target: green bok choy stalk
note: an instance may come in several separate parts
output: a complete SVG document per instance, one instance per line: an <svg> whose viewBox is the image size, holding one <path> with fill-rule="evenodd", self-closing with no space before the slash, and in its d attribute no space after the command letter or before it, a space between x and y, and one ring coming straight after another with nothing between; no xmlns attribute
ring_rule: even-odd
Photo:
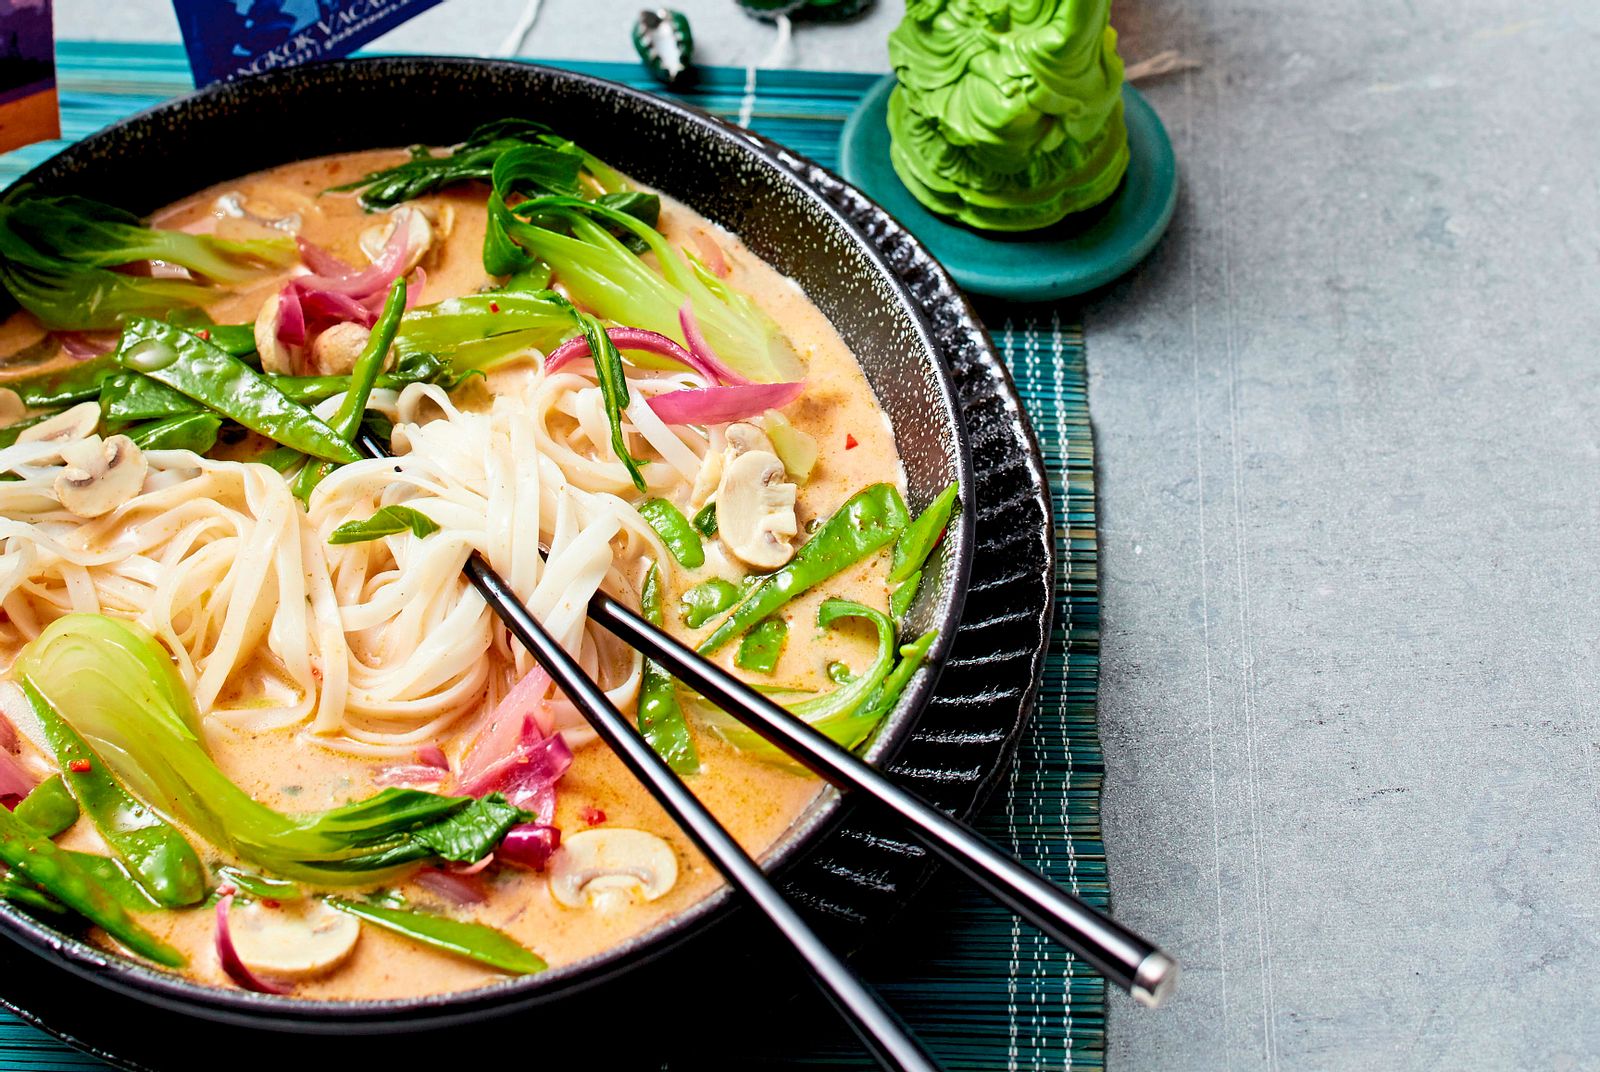
<svg viewBox="0 0 1600 1072"><path fill-rule="evenodd" d="M198 716L167 654L153 636L133 624L97 615L75 614L58 619L22 651L12 671L31 686L67 721L130 791L159 812L183 824L221 850L277 875L326 887L366 885L399 875L407 865L430 859L477 861L489 853L511 827L530 818L495 795L478 800L391 788L365 800L319 813L282 814L252 799L220 770L202 745Z"/></svg>
<svg viewBox="0 0 1600 1072"><path fill-rule="evenodd" d="M82 197L33 197L24 193L0 202L0 282L21 306L53 330L90 330L112 328L134 315L158 316L180 306L200 306L217 294L205 280L235 284L293 263L296 248L290 238L237 241L146 227L135 215ZM204 280L140 277L113 271L116 266L158 260L186 268Z"/></svg>

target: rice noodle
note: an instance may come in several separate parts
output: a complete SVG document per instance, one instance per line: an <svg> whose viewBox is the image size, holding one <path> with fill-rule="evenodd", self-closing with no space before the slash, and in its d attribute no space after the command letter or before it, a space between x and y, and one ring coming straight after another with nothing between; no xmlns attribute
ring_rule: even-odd
<svg viewBox="0 0 1600 1072"><path fill-rule="evenodd" d="M13 649L68 612L98 612L136 619L170 647L207 727L256 731L295 725L335 750L378 756L408 755L473 714L481 720L534 666L460 574L468 555L478 549L620 707L636 702L642 658L586 619L586 602L598 587L634 604L647 560L670 574L673 561L627 496L636 492L610 447L610 429L591 361L576 361L548 376L534 363L496 373L492 398L480 408L461 408L438 387L417 384L372 400L395 421L394 457L347 464L328 475L302 510L283 475L263 464L206 459L187 451L147 451L149 471L142 493L104 517L86 521L63 509L52 488L62 466L59 444L22 444L0 450L0 469L21 478L0 483L0 643ZM623 424L629 450L642 460L650 494L685 494L719 431L663 424L646 405L649 396L705 384L698 374L629 369L632 400ZM329 545L332 529L398 502L418 510L440 526L425 539L407 532L364 543ZM571 704L554 695L541 708L574 748L593 738Z"/></svg>

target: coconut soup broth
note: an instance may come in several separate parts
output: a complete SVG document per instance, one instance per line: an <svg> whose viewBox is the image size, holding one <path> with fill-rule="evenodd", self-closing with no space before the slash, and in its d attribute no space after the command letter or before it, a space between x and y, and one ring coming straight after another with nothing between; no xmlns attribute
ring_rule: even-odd
<svg viewBox="0 0 1600 1072"><path fill-rule="evenodd" d="M478 877L486 899L481 904L453 905L413 880L393 883L412 905L498 927L555 966L593 955L682 911L714 891L721 879L603 744L576 747L573 765L558 784L555 823L565 835L602 825L633 828L659 835L676 851L680 870L675 886L658 900L605 909L563 907L552 898L544 875L512 867L491 866ZM799 489L795 513L802 529L795 543L853 493L874 482L904 483L891 431L856 361L835 330L794 284L747 251L736 237L664 197L660 229L673 245L693 250L715 242L732 269L727 281L751 297L780 325L807 366L805 393L784 411L790 422L815 438L821 451L814 471ZM358 236L374 222L352 195L320 192L405 159L400 151L374 151L319 159L283 166L209 189L155 214L156 226L239 237L258 237L260 226L218 209L218 198L233 194L256 217L300 216L302 236L354 264L366 264ZM249 734L214 724L207 725L208 747L228 775L256 799L285 812L326 809L379 791L372 778L383 763L332 751L301 728ZM820 792L815 778L738 751L689 716L702 767L688 784L744 846L758 854L773 844ZM470 988L506 977L470 960L434 950L366 925L351 956L336 970L295 984L294 995L312 999L395 998ZM789 638L770 682L821 693L831 688L828 665L866 666L876 650L875 636L865 623L849 619L824 632L816 627L817 606L829 595L886 607L886 551L867 560L783 608ZM490 286L480 258L485 216L483 188L465 188L420 198L443 233L424 261L422 305ZM139 921L188 957L187 974L203 982L229 987L213 947L214 913L200 908L143 913ZM678 571L663 602L668 628L691 645L710 630L688 630L676 612L683 590L713 575L739 581L746 571L708 540L705 567ZM207 310L217 324L250 321L284 276L224 296ZM491 392L529 371L513 365L456 394L466 406L488 407ZM15 353L40 337L40 328L22 313L0 327L0 352ZM66 847L106 852L86 818L59 840ZM465 742L449 733L437 742L454 762ZM240 679L229 686L246 696L260 682ZM208 864L224 862L212 848L201 849ZM18 716L25 735L37 740L25 714ZM737 644L718 655L729 666Z"/></svg>

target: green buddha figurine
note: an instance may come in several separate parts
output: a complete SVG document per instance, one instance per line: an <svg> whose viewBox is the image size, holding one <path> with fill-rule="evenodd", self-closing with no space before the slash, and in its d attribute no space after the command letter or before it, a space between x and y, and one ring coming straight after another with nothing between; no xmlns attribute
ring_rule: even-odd
<svg viewBox="0 0 1600 1072"><path fill-rule="evenodd" d="M908 0L907 15L889 38L889 54L899 82L887 103L892 165L902 182L929 209L984 230L1017 231L1039 229L1106 200L1116 189L1127 167L1129 157L1121 94L1123 67L1109 20L1109 0Z"/></svg>

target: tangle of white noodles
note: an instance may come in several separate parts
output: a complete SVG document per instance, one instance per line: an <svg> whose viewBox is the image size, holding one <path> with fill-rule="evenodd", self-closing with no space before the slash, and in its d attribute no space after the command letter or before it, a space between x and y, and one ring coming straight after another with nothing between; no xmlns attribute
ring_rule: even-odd
<svg viewBox="0 0 1600 1072"><path fill-rule="evenodd" d="M101 612L138 620L165 641L207 722L256 731L301 723L329 747L360 754L396 756L441 736L468 714L493 705L533 665L459 573L470 552L480 549L539 618L624 709L637 700L641 657L586 620L586 602L598 587L634 604L647 561L670 573L673 561L629 499L638 493L610 446L610 429L591 363L584 360L547 376L535 366L498 374L488 410L462 410L437 386L416 385L372 399L395 423L395 458L346 464L324 479L302 511L283 476L265 465L209 460L186 451L147 451L150 473L141 494L106 516L86 522L62 508L51 490L62 463L49 447L26 444L0 450L0 468L22 478L0 483L0 642L14 648L66 612ZM642 459L649 495L676 495L692 485L716 432L663 424L645 402L656 393L704 384L695 374L630 369L631 402L623 426L630 452ZM333 528L403 502L440 526L425 539L407 532L360 544L328 545ZM569 704L555 703L556 723L574 746L592 738Z"/></svg>

